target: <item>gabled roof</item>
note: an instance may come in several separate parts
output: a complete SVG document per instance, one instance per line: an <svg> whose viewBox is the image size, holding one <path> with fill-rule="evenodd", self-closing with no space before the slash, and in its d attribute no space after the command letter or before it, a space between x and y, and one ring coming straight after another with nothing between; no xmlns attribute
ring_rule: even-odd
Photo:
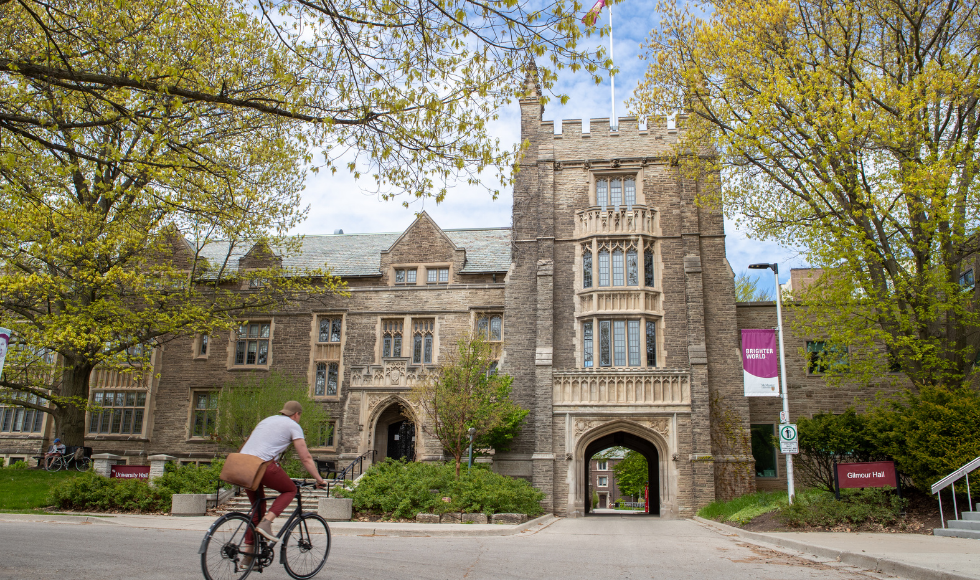
<svg viewBox="0 0 980 580"><path fill-rule="evenodd" d="M388 233L313 235L304 236L300 253L283 256L282 266L287 270L307 270L327 266L335 276L380 276L380 254L387 250L402 236L403 232ZM511 248L511 228L506 228L443 230L446 235L457 247L465 250L467 259L461 274L500 272L505 272L510 268ZM222 261L228 249L228 241L220 241L207 244L201 254L214 265ZM235 248L229 261L228 267L230 272L238 271L238 259L249 251L250 246L245 245ZM273 248L276 253L282 255L280 250Z"/></svg>

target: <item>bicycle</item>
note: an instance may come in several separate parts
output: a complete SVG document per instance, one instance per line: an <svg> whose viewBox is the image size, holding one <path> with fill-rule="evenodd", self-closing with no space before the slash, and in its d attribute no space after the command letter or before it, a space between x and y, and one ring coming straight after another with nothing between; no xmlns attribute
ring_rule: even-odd
<svg viewBox="0 0 980 580"><path fill-rule="evenodd" d="M270 545L264 537L256 531L252 519L258 503L248 513L232 512L219 517L211 526L202 541L200 548L202 570L207 580L243 580L254 568L260 572L273 564L275 545ZM328 524L321 516L312 512L302 513L301 489L316 486L299 480L292 480L297 486L296 507L278 533L280 549L280 560L289 576L298 580L306 580L318 574L324 565L329 554L331 543L331 537ZM241 548L249 536L253 538L254 555L243 552ZM251 562L245 563L245 555L253 555Z"/></svg>
<svg viewBox="0 0 980 580"><path fill-rule="evenodd" d="M63 468L68 471L73 465L77 471L82 472L88 471L91 467L92 462L89 457L84 456L84 449L80 447L75 451L56 456L50 458L50 463L45 466L46 471L56 472Z"/></svg>

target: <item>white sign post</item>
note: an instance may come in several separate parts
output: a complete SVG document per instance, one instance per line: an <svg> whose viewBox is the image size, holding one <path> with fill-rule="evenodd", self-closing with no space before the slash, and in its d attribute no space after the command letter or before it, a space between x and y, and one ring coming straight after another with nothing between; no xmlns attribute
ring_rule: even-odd
<svg viewBox="0 0 980 580"><path fill-rule="evenodd" d="M796 424L783 424L779 426L779 436L781 453L786 454L799 454L798 436L798 432Z"/></svg>

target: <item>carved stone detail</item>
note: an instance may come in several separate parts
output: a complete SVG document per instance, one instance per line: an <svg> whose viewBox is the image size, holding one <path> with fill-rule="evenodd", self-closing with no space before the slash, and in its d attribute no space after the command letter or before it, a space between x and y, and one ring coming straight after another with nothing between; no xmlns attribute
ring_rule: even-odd
<svg viewBox="0 0 980 580"><path fill-rule="evenodd" d="M666 439L670 433L670 420L667 418L653 418L651 419L639 419L635 420L631 419L628 421L644 428L657 433ZM614 422L608 418L602 419L576 419L574 426L574 431L576 439L583 434L596 428Z"/></svg>

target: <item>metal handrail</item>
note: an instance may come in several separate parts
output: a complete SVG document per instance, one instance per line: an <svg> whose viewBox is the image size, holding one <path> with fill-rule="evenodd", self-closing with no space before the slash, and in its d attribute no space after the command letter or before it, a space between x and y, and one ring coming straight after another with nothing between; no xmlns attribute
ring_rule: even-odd
<svg viewBox="0 0 980 580"><path fill-rule="evenodd" d="M968 497L968 504L972 508L972 497L969 480L969 473L980 468L980 456L965 464L931 486L932 493L937 495L939 503L941 522L944 530L946 527L942 509L941 496L940 492L947 487L952 487L952 492L954 507L954 517L956 517L958 509L955 493L955 482L962 478L966 478Z"/></svg>
<svg viewBox="0 0 980 580"><path fill-rule="evenodd" d="M372 449L363 453L356 458L352 460L350 464L340 472L336 474L334 479L328 482L327 487L327 497L330 497L330 490L334 483L338 482L342 482L348 479L354 479L355 466L359 469L359 474L363 474L363 462L370 454L372 461L372 465L374 462L374 457L377 451Z"/></svg>

